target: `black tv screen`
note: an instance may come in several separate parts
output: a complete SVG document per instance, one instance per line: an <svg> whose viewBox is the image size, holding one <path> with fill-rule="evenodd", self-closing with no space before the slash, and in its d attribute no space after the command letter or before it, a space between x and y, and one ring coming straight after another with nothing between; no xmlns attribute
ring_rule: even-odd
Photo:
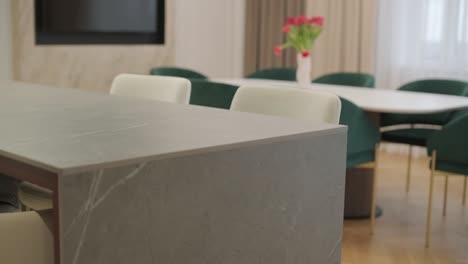
<svg viewBox="0 0 468 264"><path fill-rule="evenodd" d="M36 44L152 44L160 44L164 43L164 0L35 0L36 30Z"/></svg>

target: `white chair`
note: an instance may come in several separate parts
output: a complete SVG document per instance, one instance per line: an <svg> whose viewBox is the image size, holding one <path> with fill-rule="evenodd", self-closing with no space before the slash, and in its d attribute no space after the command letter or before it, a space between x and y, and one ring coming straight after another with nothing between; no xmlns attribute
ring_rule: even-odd
<svg viewBox="0 0 468 264"><path fill-rule="evenodd" d="M175 77L159 76L128 74L119 74L113 81L110 93L112 95L129 96L162 101L174 103L185 104L189 103L191 88L191 84L189 80L184 78Z"/></svg>
<svg viewBox="0 0 468 264"><path fill-rule="evenodd" d="M31 211L32 212L4 213L0 213L0 263L17 264L31 263L40 264L50 264L54 262L53 236L52 232L46 222L46 215Z"/></svg>
<svg viewBox="0 0 468 264"><path fill-rule="evenodd" d="M306 120L316 123L327 123L338 124L341 110L341 100L335 95L330 93L318 92L296 88L251 86L242 86L237 91L231 105L231 110L292 118Z"/></svg>

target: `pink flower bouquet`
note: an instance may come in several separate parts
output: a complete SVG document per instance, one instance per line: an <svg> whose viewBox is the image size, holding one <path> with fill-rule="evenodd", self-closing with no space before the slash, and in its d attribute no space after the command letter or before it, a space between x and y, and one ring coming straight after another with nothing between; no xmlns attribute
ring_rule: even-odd
<svg viewBox="0 0 468 264"><path fill-rule="evenodd" d="M277 55L281 55L284 49L289 48L293 48L304 57L308 57L311 49L315 40L319 36L322 31L323 26L324 22L324 17L319 16L308 18L305 16L300 16L298 17L289 17L286 22L282 29L283 32L287 34L286 43L279 45L274 48L274 53Z"/></svg>

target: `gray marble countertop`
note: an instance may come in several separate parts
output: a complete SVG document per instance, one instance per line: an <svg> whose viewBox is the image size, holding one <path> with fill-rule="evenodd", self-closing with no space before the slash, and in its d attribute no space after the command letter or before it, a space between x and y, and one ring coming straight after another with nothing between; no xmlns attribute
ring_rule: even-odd
<svg viewBox="0 0 468 264"><path fill-rule="evenodd" d="M103 95L68 89L61 89L31 84L2 81L0 87L0 154L59 174L68 174L86 170L112 167L163 158L217 150L221 148L230 148L300 136L320 135L326 133L336 133L347 128L341 126L322 124L318 125L294 120L187 105L179 105L161 102Z"/></svg>

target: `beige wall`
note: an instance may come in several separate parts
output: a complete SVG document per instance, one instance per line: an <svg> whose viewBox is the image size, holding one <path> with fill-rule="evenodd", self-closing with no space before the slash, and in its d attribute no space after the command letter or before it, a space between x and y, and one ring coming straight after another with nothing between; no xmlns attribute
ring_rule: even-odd
<svg viewBox="0 0 468 264"><path fill-rule="evenodd" d="M243 72L244 42L245 0L175 0L175 12L176 16L175 25L175 64L178 66L196 69L209 76L221 78L226 77L241 77Z"/></svg>
<svg viewBox="0 0 468 264"><path fill-rule="evenodd" d="M174 65L173 15L173 0L166 0L166 45L82 45L78 46L70 45L49 45L35 46L34 29L33 0L14 0L12 5L13 23L13 72L15 80L53 85L57 86L107 92L114 76L122 72L143 73L148 73L150 68L159 65Z"/></svg>
<svg viewBox="0 0 468 264"><path fill-rule="evenodd" d="M10 13L10 0L0 0L0 79L10 79L12 74L12 70L11 68L12 64L11 57L11 36Z"/></svg>

